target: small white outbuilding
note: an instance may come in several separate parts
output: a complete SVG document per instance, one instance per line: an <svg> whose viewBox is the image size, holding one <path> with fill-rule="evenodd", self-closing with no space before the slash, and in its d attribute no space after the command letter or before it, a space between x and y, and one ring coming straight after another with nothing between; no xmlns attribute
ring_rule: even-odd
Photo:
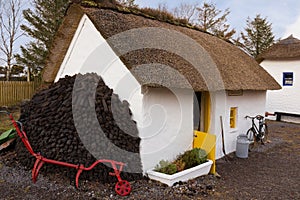
<svg viewBox="0 0 300 200"><path fill-rule="evenodd" d="M223 157L222 148L221 128L220 115L223 119L225 138L225 149L227 153L235 151L237 135L245 134L250 125L250 121L243 119L247 115L265 114L266 91L281 89L278 84L256 61L232 44L209 34L182 24L160 21L139 11L114 7L113 9L100 7L88 8L73 4L69 9L54 41L43 76L44 81L50 83L68 75L73 75L77 73L96 72L102 77L106 84L118 94L120 98L128 101L138 128L141 140L140 153L144 172L153 167L162 159L172 160L179 154L193 147L194 130L199 130L211 133L216 135L216 158Z"/></svg>
<svg viewBox="0 0 300 200"><path fill-rule="evenodd" d="M291 36L281 40L273 45L267 50L258 57L261 66L272 75L277 82L281 84L283 90L271 91L267 91L267 112L273 113L277 113L277 119L282 120L294 122L300 122L300 105L299 101L300 97L300 82L299 78L300 74L300 39L294 38L292 34Z"/></svg>

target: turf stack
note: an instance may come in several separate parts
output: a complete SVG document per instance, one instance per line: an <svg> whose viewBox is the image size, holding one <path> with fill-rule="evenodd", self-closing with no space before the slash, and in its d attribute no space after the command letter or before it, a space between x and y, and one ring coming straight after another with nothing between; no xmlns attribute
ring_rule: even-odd
<svg viewBox="0 0 300 200"><path fill-rule="evenodd" d="M95 161L99 159L110 159L126 163L125 172L121 175L123 179L130 180L140 179L142 170L139 153L140 140L136 124L131 118L131 112L129 108L129 104L125 101L121 102L116 94L113 94L112 89L108 88L100 77L95 72L83 75L79 74L72 77L68 76L51 85L50 87L35 94L33 98L22 106L20 120L24 126L30 142L35 152L39 152L46 158L77 164L82 164L87 167ZM83 173L82 177L86 179L95 180L99 180L103 182L115 182L116 178L108 175L113 170L101 163L91 171ZM35 160L24 147L20 140L17 142L17 152L20 162L28 168L32 168ZM41 171L44 172L59 172L74 178L76 170L51 164L46 164ZM128 152L125 154L120 152Z"/></svg>

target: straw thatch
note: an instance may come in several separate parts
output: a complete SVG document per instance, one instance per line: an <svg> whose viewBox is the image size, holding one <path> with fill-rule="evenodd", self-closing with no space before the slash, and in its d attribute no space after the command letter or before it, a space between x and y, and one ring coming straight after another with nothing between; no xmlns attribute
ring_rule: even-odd
<svg viewBox="0 0 300 200"><path fill-rule="evenodd" d="M266 59L273 60L293 59L300 59L300 40L296 38L293 37L293 35L290 35L290 36L284 39L273 45L268 49L260 55L259 55L257 59L260 63L261 62Z"/></svg>
<svg viewBox="0 0 300 200"><path fill-rule="evenodd" d="M43 71L43 80L48 83L53 82L57 74L61 64L63 61L64 57L66 54L73 37L76 31L78 25L84 13L82 9L80 7L76 6L72 6L72 9L68 9L68 12L56 34L55 39L52 45L48 59L47 59L45 67Z"/></svg>
<svg viewBox="0 0 300 200"><path fill-rule="evenodd" d="M221 89L232 90L273 90L281 88L277 82L262 68L257 63L257 62L235 46L214 36L197 30L160 21L136 14L131 13L121 12L115 9L87 8L76 5L72 5L69 9L68 13L55 39L55 44L50 54L49 61L46 66L43 77L45 82L53 82L68 48L77 26L80 20L80 16L87 15L101 34L108 42L113 49L131 71L138 81L143 85L185 88L190 85L197 91L217 90ZM137 48L131 47L138 44L136 42L145 44L146 48ZM157 32L152 36L153 30ZM193 44L188 42L193 41Z"/></svg>

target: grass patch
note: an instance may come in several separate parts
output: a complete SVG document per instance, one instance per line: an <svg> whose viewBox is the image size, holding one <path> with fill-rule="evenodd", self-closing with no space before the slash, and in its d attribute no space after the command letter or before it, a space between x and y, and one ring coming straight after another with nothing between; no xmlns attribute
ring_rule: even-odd
<svg viewBox="0 0 300 200"><path fill-rule="evenodd" d="M4 113L0 113L0 133L2 133L9 129L14 128L11 121L8 116L8 115ZM0 110L7 110L12 113L13 116L15 120L19 119L20 115L20 108L18 107L13 107L15 108L1 109L0 107Z"/></svg>

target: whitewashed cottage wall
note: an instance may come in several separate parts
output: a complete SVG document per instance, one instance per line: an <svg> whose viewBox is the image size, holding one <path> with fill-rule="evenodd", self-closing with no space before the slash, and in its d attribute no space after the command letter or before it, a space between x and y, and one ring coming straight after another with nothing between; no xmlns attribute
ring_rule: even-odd
<svg viewBox="0 0 300 200"><path fill-rule="evenodd" d="M216 135L217 139L216 150L216 158L220 158L224 156L222 150L222 144L221 127L220 116L222 116L224 128L224 133L225 149L226 153L230 153L236 151L236 139L238 135L245 134L251 125L251 121L245 119L245 115L253 116L260 115L264 115L265 111L266 99L266 91L243 91L243 96L228 96L227 93L221 92L211 93L212 105L212 112L211 127L210 132ZM236 128L230 128L230 107L237 107L237 124Z"/></svg>
<svg viewBox="0 0 300 200"><path fill-rule="evenodd" d="M299 101L300 97L300 82L299 78L300 74L300 59L296 60L264 60L261 64L262 67L271 74L278 83L282 86L282 90L272 91L267 91L267 112L284 112L291 113L300 114L300 105ZM283 72L293 72L294 79L293 80L293 86L283 86Z"/></svg>

